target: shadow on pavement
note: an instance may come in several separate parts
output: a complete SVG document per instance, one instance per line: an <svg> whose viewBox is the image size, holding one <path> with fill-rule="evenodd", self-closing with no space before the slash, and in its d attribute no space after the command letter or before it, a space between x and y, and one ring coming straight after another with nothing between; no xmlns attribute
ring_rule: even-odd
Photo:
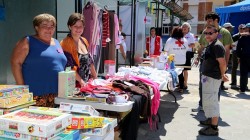
<svg viewBox="0 0 250 140"><path fill-rule="evenodd" d="M240 93L236 94L236 95L230 92L226 91L221 91L221 96L232 98L237 99L244 99L249 100L250 99L250 95L245 93Z"/></svg>
<svg viewBox="0 0 250 140"><path fill-rule="evenodd" d="M198 135L196 138L196 140L226 140L221 138L218 136L204 136Z"/></svg>
<svg viewBox="0 0 250 140"><path fill-rule="evenodd" d="M249 100L250 99L250 95L244 93L240 93L235 96L241 99L245 99Z"/></svg>

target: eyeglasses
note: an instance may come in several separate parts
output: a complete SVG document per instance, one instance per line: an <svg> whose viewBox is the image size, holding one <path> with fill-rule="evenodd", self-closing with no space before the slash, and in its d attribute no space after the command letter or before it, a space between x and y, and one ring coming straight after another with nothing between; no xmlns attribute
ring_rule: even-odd
<svg viewBox="0 0 250 140"><path fill-rule="evenodd" d="M204 35L211 35L216 32L204 32Z"/></svg>
<svg viewBox="0 0 250 140"><path fill-rule="evenodd" d="M43 29L46 29L51 30L55 29L55 26L42 25L38 26Z"/></svg>

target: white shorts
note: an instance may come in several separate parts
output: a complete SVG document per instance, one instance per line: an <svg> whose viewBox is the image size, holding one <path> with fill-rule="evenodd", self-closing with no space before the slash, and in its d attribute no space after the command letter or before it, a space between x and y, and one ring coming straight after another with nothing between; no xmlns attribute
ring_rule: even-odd
<svg viewBox="0 0 250 140"><path fill-rule="evenodd" d="M219 105L218 96L219 89L221 84L221 80L215 79L204 75L203 74L201 78L202 86L202 101L203 109L207 118L215 117L219 117L220 115Z"/></svg>

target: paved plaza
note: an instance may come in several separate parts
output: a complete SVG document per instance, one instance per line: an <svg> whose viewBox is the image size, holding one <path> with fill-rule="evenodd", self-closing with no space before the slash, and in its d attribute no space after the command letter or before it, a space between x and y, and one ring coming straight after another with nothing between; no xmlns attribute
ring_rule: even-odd
<svg viewBox="0 0 250 140"><path fill-rule="evenodd" d="M141 123L138 133L138 140L250 140L250 92L248 91L244 94L239 94L239 92L235 90L231 89L222 92L220 103L221 117L219 121L219 136L213 137L205 136L201 136L197 133L203 126L199 124L199 120L205 119L204 112L192 112L192 108L196 108L198 105L199 96L198 91L198 85L199 77L198 68L194 67L189 73L188 90L182 94L178 93L174 93L177 97L177 103L174 103L173 97L167 93L161 93L161 102L160 106L159 111L161 117L161 121L159 124L159 130L155 131L150 131L148 123ZM229 87L230 81L225 84L228 88ZM239 74L238 76L238 85L239 83ZM229 78L232 74L228 74ZM250 87L250 84L247 85Z"/></svg>

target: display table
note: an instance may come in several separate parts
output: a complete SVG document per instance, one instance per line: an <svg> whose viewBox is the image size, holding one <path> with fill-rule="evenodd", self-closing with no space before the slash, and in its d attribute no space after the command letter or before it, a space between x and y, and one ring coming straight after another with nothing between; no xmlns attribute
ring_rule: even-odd
<svg viewBox="0 0 250 140"><path fill-rule="evenodd" d="M55 97L55 104L60 104L60 102L70 103L79 104L90 105L94 108L100 110L110 111L119 112L126 112L131 110L133 105L133 102L129 101L126 103L122 103L110 104L104 103L92 102L76 99L69 99L57 97L56 99Z"/></svg>

